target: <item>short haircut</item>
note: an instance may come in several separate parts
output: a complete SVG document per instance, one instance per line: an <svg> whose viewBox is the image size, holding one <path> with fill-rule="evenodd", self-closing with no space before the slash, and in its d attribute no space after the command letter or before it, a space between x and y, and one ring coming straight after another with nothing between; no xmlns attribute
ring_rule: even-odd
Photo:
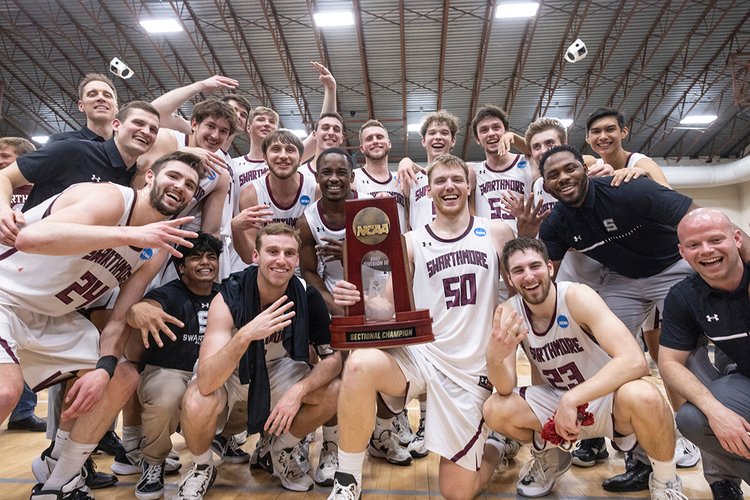
<svg viewBox="0 0 750 500"><path fill-rule="evenodd" d="M249 115L253 108L249 100L245 97L238 94L229 94L220 98L221 102L229 103L229 101L236 101L240 105L245 108Z"/></svg>
<svg viewBox="0 0 750 500"><path fill-rule="evenodd" d="M568 152L572 153L577 161L585 168L585 163L583 159L582 154L575 148L571 146L565 144L563 145L557 146L545 152L540 159L539 166L542 177L544 177L544 169L546 162L548 158L555 154L563 152Z"/></svg>
<svg viewBox="0 0 750 500"><path fill-rule="evenodd" d="M188 238L187 241L194 245L190 247L179 245L176 250L183 255L181 258L176 258L175 261L178 266L184 263L187 258L193 255L212 253L219 257L223 250L223 243L215 237L207 233L199 232L197 238Z"/></svg>
<svg viewBox="0 0 750 500"><path fill-rule="evenodd" d="M234 109L227 102L214 98L210 98L196 104L193 109L190 120L200 124L207 118L218 119L225 119L228 123L230 127L229 135L233 135L239 130Z"/></svg>
<svg viewBox="0 0 750 500"><path fill-rule="evenodd" d="M467 164L460 158L447 152L446 154L442 154L437 157L427 166L426 170L428 178L428 183L430 183L432 179L433 168L439 164L451 167L461 167L467 182L469 181L469 172Z"/></svg>
<svg viewBox="0 0 750 500"><path fill-rule="evenodd" d="M11 147L14 148L16 156L23 156L23 155L31 152L36 151L36 147L32 143L26 139L19 137L5 137L0 139L0 149L3 149L7 147Z"/></svg>
<svg viewBox="0 0 750 500"><path fill-rule="evenodd" d="M164 155L155 160L150 169L156 175L162 170L167 163L174 161L180 162L185 164L197 172L199 179L203 179L206 175L205 167L203 165L201 158L191 153L176 151Z"/></svg>
<svg viewBox="0 0 750 500"><path fill-rule="evenodd" d="M318 169L323 159L329 155L336 154L341 155L345 157L350 168L352 171L354 168L354 160L348 152L341 148L333 147L325 150L319 155L316 161L316 170Z"/></svg>
<svg viewBox="0 0 750 500"><path fill-rule="evenodd" d="M508 265L509 258L515 253L530 250L536 252L541 256L545 263L549 261L549 255L545 244L540 240L533 238L523 237L519 237L510 240L504 244L501 256L501 260L503 268L506 273L509 272Z"/></svg>
<svg viewBox="0 0 750 500"><path fill-rule="evenodd" d="M299 235L299 231L285 223L279 222L273 223L264 226L257 232L256 236L255 247L257 251L260 251L262 244L262 240L263 236L286 235L293 237L297 243L298 251L301 244L301 239Z"/></svg>
<svg viewBox="0 0 750 500"><path fill-rule="evenodd" d="M341 123L342 129L344 125L344 121L343 118L339 113L335 112L327 112L321 114L317 121L315 121L313 130L317 130L321 120L325 118L335 118Z"/></svg>
<svg viewBox="0 0 750 500"><path fill-rule="evenodd" d="M280 118L277 112L270 108L263 106L257 106L251 110L248 119L248 124L252 122L256 116L261 116L263 115L272 117L276 124L280 124Z"/></svg>
<svg viewBox="0 0 750 500"><path fill-rule="evenodd" d="M273 143L277 142L283 144L288 144L293 145L297 149L300 156L303 154L304 146L299 137L289 129L276 129L265 137L261 143L262 154L265 156L268 149Z"/></svg>
<svg viewBox="0 0 750 500"><path fill-rule="evenodd" d="M605 107L599 107L590 114L587 119L586 124L586 134L588 132L594 122L602 118L613 116L617 119L617 123L621 129L624 128L624 122L625 124L624 115L620 111L613 108Z"/></svg>
<svg viewBox="0 0 750 500"><path fill-rule="evenodd" d="M506 112L497 106L493 105L485 105L478 110L471 123L474 136L476 138L478 137L477 128L480 122L488 118L499 118L503 124L506 131L507 131L509 126Z"/></svg>
<svg viewBox="0 0 750 500"><path fill-rule="evenodd" d="M561 144L567 144L567 130L560 120L555 118L541 117L531 123L528 127L525 134L525 140L528 147L531 148L531 139L538 134L550 130L554 130L556 133Z"/></svg>
<svg viewBox="0 0 750 500"><path fill-rule="evenodd" d="M131 101L123 106L118 112L115 118L122 123L127 120L132 111L137 109L145 111L156 116L160 121L161 116L158 110L153 106L149 103L144 101Z"/></svg>
<svg viewBox="0 0 750 500"><path fill-rule="evenodd" d="M361 143L363 131L367 129L367 128L378 127L386 130L387 135L387 130L385 126L379 121L374 119L369 119L360 127L358 135Z"/></svg>
<svg viewBox="0 0 750 500"><path fill-rule="evenodd" d="M104 74L100 73L87 73L80 82L78 86L78 95L80 100L82 100L84 96L84 87L93 81L100 81L106 84L110 87L113 92L114 97L116 102L118 97L117 95L117 91L113 82L109 77Z"/></svg>
<svg viewBox="0 0 750 500"><path fill-rule="evenodd" d="M427 115L420 128L420 133L423 139L425 137L428 129L431 125L435 124L439 125L444 124L449 128L452 138L455 138L459 127L459 121L457 117L449 112L444 110L438 110Z"/></svg>

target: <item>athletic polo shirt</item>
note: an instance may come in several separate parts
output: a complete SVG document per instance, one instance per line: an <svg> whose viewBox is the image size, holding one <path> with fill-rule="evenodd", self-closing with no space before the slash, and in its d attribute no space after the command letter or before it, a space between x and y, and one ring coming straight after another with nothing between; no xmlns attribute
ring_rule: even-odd
<svg viewBox="0 0 750 500"><path fill-rule="evenodd" d="M646 178L635 179L616 187L610 186L611 177L589 178L589 186L583 205L577 208L561 203L555 205L550 215L542 224L539 238L543 240L553 261L561 260L569 248L573 248L598 261L611 270L630 278L642 278L656 275L680 259L676 227L692 203L690 198Z"/></svg>
<svg viewBox="0 0 750 500"><path fill-rule="evenodd" d="M85 140L99 142L103 142L106 140L94 132L84 125L79 130L56 133L49 137L46 146L48 146L56 142L64 140Z"/></svg>
<svg viewBox="0 0 750 500"><path fill-rule="evenodd" d="M126 166L112 138L104 142L69 140L60 141L17 158L17 163L22 174L34 186L24 206L25 212L52 196L60 193L73 184L84 182L110 182L128 187L136 171L135 165Z"/></svg>
<svg viewBox="0 0 750 500"><path fill-rule="evenodd" d="M191 372L197 359L207 324L208 310L212 300L219 290L219 284L214 284L211 293L206 296L197 295L190 291L181 279L176 279L147 293L143 298L157 301L165 312L181 320L185 326L180 328L172 324L168 325L177 338L174 342L164 338L164 346L159 348L154 341L146 351L144 360L145 364Z"/></svg>
<svg viewBox="0 0 750 500"><path fill-rule="evenodd" d="M750 297L747 289L750 284L750 264L745 264L743 277L740 285L733 291L727 292L711 288L697 273L686 278L671 288L665 300L660 345L683 351L690 351L698 345L700 337L704 335L736 363L739 372L750 378Z"/></svg>

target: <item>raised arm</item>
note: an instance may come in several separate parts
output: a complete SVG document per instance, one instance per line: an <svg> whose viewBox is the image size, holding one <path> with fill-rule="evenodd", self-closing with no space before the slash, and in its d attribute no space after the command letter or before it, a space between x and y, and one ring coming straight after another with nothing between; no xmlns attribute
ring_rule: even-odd
<svg viewBox="0 0 750 500"><path fill-rule="evenodd" d="M516 358L515 354L518 346L528 334L528 330L521 319L509 303L506 302L496 308L493 319L493 326L486 356L489 379L499 394L503 396L509 395L517 385Z"/></svg>
<svg viewBox="0 0 750 500"><path fill-rule="evenodd" d="M172 90L153 100L151 104L159 110L161 117L161 126L177 130L189 135L191 131L190 122L181 117L176 114L179 108L186 102L199 93L208 93L223 89L235 89L238 85L238 81L221 75L215 75L207 79L193 83L189 85Z"/></svg>
<svg viewBox="0 0 750 500"><path fill-rule="evenodd" d="M337 112L336 86L336 80L326 66L318 62L311 61L312 66L319 72L319 80L324 88L324 98L320 114ZM309 134L303 142L304 150L299 159L306 160L315 156L316 152L316 141L312 134Z"/></svg>

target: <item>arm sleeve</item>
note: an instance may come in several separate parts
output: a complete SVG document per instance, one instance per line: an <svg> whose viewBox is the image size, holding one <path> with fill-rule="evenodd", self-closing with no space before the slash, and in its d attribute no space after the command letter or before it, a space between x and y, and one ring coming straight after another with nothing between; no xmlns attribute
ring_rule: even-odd
<svg viewBox="0 0 750 500"><path fill-rule="evenodd" d="M328 349L331 342L330 325L330 315L324 300L319 291L312 286L308 286L306 290L308 303L308 319L309 323L308 328L310 342L317 347L321 347ZM318 348L318 354L323 355L332 353L333 352L322 352Z"/></svg>
<svg viewBox="0 0 750 500"><path fill-rule="evenodd" d="M561 261L570 246L568 243L561 239L554 227L559 227L564 223L558 215L559 212L553 209L552 214L542 222L539 233L539 239L543 241L547 249L549 256L552 261Z"/></svg>
<svg viewBox="0 0 750 500"><path fill-rule="evenodd" d="M17 159L19 169L25 178L33 184L49 182L59 179L62 171L67 168L75 168L78 160L78 141L60 141L48 146L22 156Z"/></svg>
<svg viewBox="0 0 750 500"><path fill-rule="evenodd" d="M679 286L675 286L669 292L665 300L664 305L662 328L659 341L660 345L674 349L684 351L690 351L696 347L698 338L702 335L702 330L696 321L692 313L692 309L688 300Z"/></svg>

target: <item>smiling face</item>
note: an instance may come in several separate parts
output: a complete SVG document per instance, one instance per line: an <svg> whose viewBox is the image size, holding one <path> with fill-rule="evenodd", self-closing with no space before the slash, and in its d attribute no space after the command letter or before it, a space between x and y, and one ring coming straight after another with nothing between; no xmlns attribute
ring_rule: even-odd
<svg viewBox="0 0 750 500"><path fill-rule="evenodd" d="M620 128L617 117L613 116L605 116L593 122L590 126L586 136L586 141L597 154L603 157L618 152L622 147L622 141L628 136L628 127Z"/></svg>
<svg viewBox="0 0 750 500"><path fill-rule="evenodd" d="M442 163L436 163L429 169L429 194L432 199L437 213L449 216L457 215L467 209L467 203L469 188L467 176L463 169L458 165L449 166Z"/></svg>
<svg viewBox="0 0 750 500"><path fill-rule="evenodd" d="M266 234L261 237L261 245L253 252L253 262L258 264L258 284L260 289L264 285L274 288L285 288L294 273L294 269L299 265L299 246L297 241L293 236L286 234Z"/></svg>
<svg viewBox="0 0 750 500"><path fill-rule="evenodd" d="M82 93L82 97L78 102L78 109L85 114L87 118L93 121L110 123L114 118L118 110L117 102L114 91L107 83L97 80L93 80L84 86Z"/></svg>
<svg viewBox="0 0 750 500"><path fill-rule="evenodd" d="M488 116L488 117L478 122L476 129L476 142L482 147L486 154L497 154L501 137L505 134L506 130L502 121L499 117Z"/></svg>
<svg viewBox="0 0 750 500"><path fill-rule="evenodd" d="M317 129L312 133L316 140L316 146L319 152L329 148L338 147L343 143L343 129L342 124L336 117L328 116L320 119L317 125Z"/></svg>
<svg viewBox="0 0 750 500"><path fill-rule="evenodd" d="M572 152L564 151L550 155L544 164L543 172L544 184L548 192L561 202L574 207L581 206L585 198L588 187L588 180L586 167L577 160Z"/></svg>
<svg viewBox="0 0 750 500"><path fill-rule="evenodd" d="M532 305L541 304L549 296L554 269L550 261L545 262L541 254L530 249L515 252L508 256L508 266L507 273L510 285L519 293L525 302Z"/></svg>
<svg viewBox="0 0 750 500"><path fill-rule="evenodd" d="M296 146L290 143L286 143L278 141L274 141L268 147L264 154L264 158L272 175L280 179L286 179L291 177L296 174L300 159L300 153Z"/></svg>
<svg viewBox="0 0 750 500"><path fill-rule="evenodd" d="M248 134L251 140L260 142L269 134L278 128L278 125L275 117L267 114L258 114L247 124Z"/></svg>
<svg viewBox="0 0 750 500"><path fill-rule="evenodd" d="M213 252L206 252L202 253L197 253L186 256L183 263L179 265L179 271L184 282L189 285L197 285L200 283L213 282L218 272L218 256Z"/></svg>
<svg viewBox="0 0 750 500"><path fill-rule="evenodd" d="M545 152L555 147L563 144L559 137L558 132L554 129L548 129L541 132L534 134L530 139L528 146L531 150L531 158L538 163Z"/></svg>
<svg viewBox="0 0 750 500"><path fill-rule="evenodd" d="M427 129L425 135L422 139L422 144L426 151L428 158L434 158L442 154L449 153L455 144L456 140L447 124L443 122L433 122Z"/></svg>
<svg viewBox="0 0 750 500"><path fill-rule="evenodd" d="M717 211L705 209L696 209L686 215L678 226L679 250L682 256L694 270L698 272L710 286L722 289L728 284L733 288L732 283L742 278L743 266L739 251L742 244L742 236L740 231L734 228L730 221L724 215Z"/></svg>
<svg viewBox="0 0 750 500"><path fill-rule="evenodd" d="M157 116L145 110L139 109L131 109L124 121L120 122L117 118L113 122L113 129L117 146L128 154L138 156L145 153L151 148L155 141L158 133L160 122Z"/></svg>
<svg viewBox="0 0 750 500"><path fill-rule="evenodd" d="M385 158L389 154L391 147L391 142L389 138L387 130L378 126L370 126L361 131L360 136L360 150L366 158L373 160L379 160Z"/></svg>
<svg viewBox="0 0 750 500"><path fill-rule="evenodd" d="M199 177L197 172L191 167L180 161L170 161L161 167L159 171L154 175L153 171L149 170L146 176L147 183L150 183L149 201L152 207L165 216L171 216L176 215L182 211L193 197L199 184Z"/></svg>
<svg viewBox="0 0 750 500"><path fill-rule="evenodd" d="M250 111L244 104L234 99L230 99L226 101L234 110L236 117L238 131L242 131L246 130L248 123L248 119Z"/></svg>
<svg viewBox="0 0 750 500"><path fill-rule="evenodd" d="M321 194L322 198L332 201L338 201L348 198L351 191L351 183L354 182L354 173L347 158L340 154L336 153L331 153L326 155L318 161L318 169L316 174L316 178L321 190Z"/></svg>
<svg viewBox="0 0 750 500"><path fill-rule="evenodd" d="M212 117L207 117L199 123L194 119L191 123L191 141L192 145L212 152L219 150L229 136L232 128L228 121L224 118Z"/></svg>
<svg viewBox="0 0 750 500"><path fill-rule="evenodd" d="M9 145L4 147L0 148L0 170L1 170L9 166L15 162L17 157L16 148Z"/></svg>

